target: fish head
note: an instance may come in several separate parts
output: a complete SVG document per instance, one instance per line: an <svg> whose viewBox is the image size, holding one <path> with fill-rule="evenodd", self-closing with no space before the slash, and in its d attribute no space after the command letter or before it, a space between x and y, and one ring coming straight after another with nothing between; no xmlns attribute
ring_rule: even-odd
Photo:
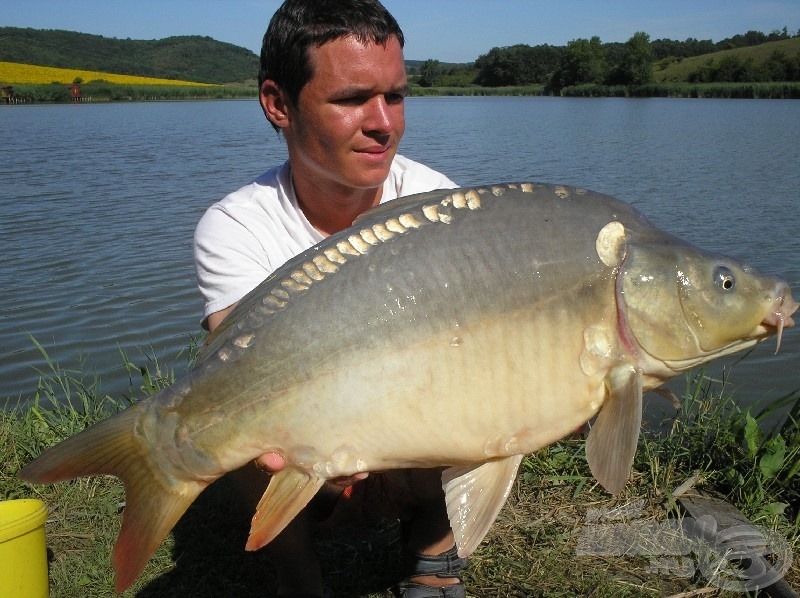
<svg viewBox="0 0 800 598"><path fill-rule="evenodd" d="M628 245L619 273L618 284L620 321L630 344L675 373L686 370L716 358L751 346L777 333L779 346L783 329L793 326L792 314L798 306L787 283L778 277L763 275L752 268L733 259L699 249L672 237L665 237L643 243L632 242Z"/></svg>

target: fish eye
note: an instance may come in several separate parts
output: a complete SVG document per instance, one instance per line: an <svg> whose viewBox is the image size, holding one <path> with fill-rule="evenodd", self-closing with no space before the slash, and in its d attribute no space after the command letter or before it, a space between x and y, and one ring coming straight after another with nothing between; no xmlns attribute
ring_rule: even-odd
<svg viewBox="0 0 800 598"><path fill-rule="evenodd" d="M717 266L714 271L713 276L715 285L726 292L734 289L736 285L736 279L734 273L728 268L724 266Z"/></svg>

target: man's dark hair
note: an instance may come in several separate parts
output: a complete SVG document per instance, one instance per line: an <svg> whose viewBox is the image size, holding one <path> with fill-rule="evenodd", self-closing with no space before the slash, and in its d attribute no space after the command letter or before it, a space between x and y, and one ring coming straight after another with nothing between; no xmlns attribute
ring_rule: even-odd
<svg viewBox="0 0 800 598"><path fill-rule="evenodd" d="M265 80L273 80L285 92L293 105L297 106L300 93L313 74L309 59L308 50L339 38L351 35L363 44L372 43L385 45L391 36L396 36L402 48L404 44L403 34L395 19L378 0L286 0L273 16L263 39L260 60L259 89Z"/></svg>

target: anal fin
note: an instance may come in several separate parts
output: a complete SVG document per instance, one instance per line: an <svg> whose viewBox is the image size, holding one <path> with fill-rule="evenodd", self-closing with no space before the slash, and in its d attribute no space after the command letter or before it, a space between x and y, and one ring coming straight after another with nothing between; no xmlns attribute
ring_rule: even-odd
<svg viewBox="0 0 800 598"><path fill-rule="evenodd" d="M294 468L288 467L274 474L258 505L252 520L249 538L246 545L246 549L251 551L259 549L275 538L309 502L321 487L325 480Z"/></svg>
<svg viewBox="0 0 800 598"><path fill-rule="evenodd" d="M497 517L509 494L516 478L517 471L523 457L521 454L499 460L487 462L476 467L451 467L444 471L442 476L448 515L460 557L469 556L480 543Z"/></svg>

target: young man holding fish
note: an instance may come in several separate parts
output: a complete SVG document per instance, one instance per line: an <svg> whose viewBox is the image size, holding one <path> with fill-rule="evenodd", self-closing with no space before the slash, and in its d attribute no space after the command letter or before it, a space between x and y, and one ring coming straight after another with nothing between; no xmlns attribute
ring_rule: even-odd
<svg viewBox="0 0 800 598"><path fill-rule="evenodd" d="M399 195L451 183L444 176L395 155L404 124L402 106L406 86L399 27L375 0L289 0L273 20L266 35L260 99L268 119L286 138L290 161L220 202L202 219L196 235L200 284L207 296L208 327L216 329L198 355L196 368L178 382L46 450L18 473L30 483L52 483L84 476L115 475L123 481L127 501L112 556L118 593L131 586L182 515L209 483L238 468L238 490L251 510L260 493L246 547L271 546L279 574L278 596L323 596L323 583L309 533L311 522L334 518L364 495L362 514L397 514L407 522L405 579L391 588L395 597L465 596L459 575L466 557L479 546L508 497L524 455L553 443L596 416L586 443L586 458L596 480L613 495L622 491L629 478L641 427L642 395L681 372L755 344L791 326L798 306L787 283L720 255L698 249L654 227L631 206L607 196L567 186L523 183L423 194L366 216L355 229L324 239L373 205ZM321 240L244 296L239 271L261 278L284 261L269 252L274 245L291 247L292 256L317 240ZM373 470L347 493L329 480ZM450 465L443 473L450 519L446 517L438 468ZM257 466L241 467L254 459L273 473L270 483Z"/></svg>
<svg viewBox="0 0 800 598"><path fill-rule="evenodd" d="M260 102L267 119L286 141L289 160L211 207L198 224L194 242L199 285L206 301L204 324L212 333L243 297L284 262L328 236L351 225L354 219L370 208L400 196L457 186L443 175L396 154L405 126L403 105L408 89L403 54L403 34L395 20L377 0L287 0L274 16L265 35L261 55ZM465 596L459 573L465 562L457 557L445 507L439 468L375 474L362 483L365 474L326 485L311 505L268 548L278 571L280 596L323 596L323 583L310 532L311 522L329 513L345 512L355 504L367 513L408 517L406 579L392 588L393 595L411 598ZM261 470L276 472L284 466L283 456L270 452L231 476L253 510L269 480Z"/></svg>

